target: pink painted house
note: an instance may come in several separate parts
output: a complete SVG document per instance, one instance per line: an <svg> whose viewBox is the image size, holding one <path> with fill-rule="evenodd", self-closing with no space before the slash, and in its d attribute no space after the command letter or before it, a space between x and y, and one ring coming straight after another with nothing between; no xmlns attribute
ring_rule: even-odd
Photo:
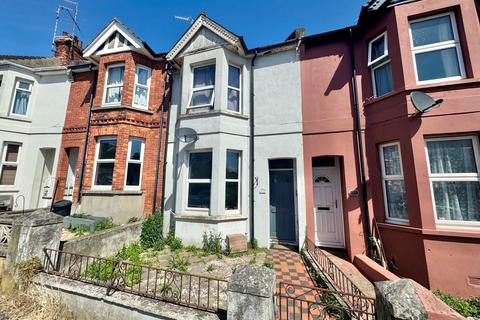
<svg viewBox="0 0 480 320"><path fill-rule="evenodd" d="M307 225L307 240L316 246L343 249L351 261L356 254L369 253L371 233L382 240L389 269L399 276L412 278L427 287L460 296L480 295L480 59L479 2L474 0L426 0L414 1L376 0L363 7L357 26L303 38L301 49L302 103ZM416 110L411 99L412 91L420 91L443 101L424 114ZM360 122L360 137L356 134Z"/></svg>

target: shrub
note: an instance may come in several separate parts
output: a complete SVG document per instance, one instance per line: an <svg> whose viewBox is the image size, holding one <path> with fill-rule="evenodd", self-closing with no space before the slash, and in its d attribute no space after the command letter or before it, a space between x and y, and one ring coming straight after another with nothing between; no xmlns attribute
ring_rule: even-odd
<svg viewBox="0 0 480 320"><path fill-rule="evenodd" d="M134 242L127 246L123 246L121 250L116 254L116 257L122 260L126 260L130 261L134 263L141 263L141 256L140 256L143 251L143 248L141 244L137 242Z"/></svg>
<svg viewBox="0 0 480 320"><path fill-rule="evenodd" d="M154 251L163 251L165 248L165 242L163 238L161 239L159 239L154 243L153 248Z"/></svg>
<svg viewBox="0 0 480 320"><path fill-rule="evenodd" d="M453 309L465 317L480 318L480 297L474 297L467 299L457 298L437 290L434 294Z"/></svg>
<svg viewBox="0 0 480 320"><path fill-rule="evenodd" d="M109 229L118 226L112 222L112 221L108 219L105 219L98 222L95 227L95 231L100 231Z"/></svg>
<svg viewBox="0 0 480 320"><path fill-rule="evenodd" d="M188 267L190 264L190 262L184 257L178 256L180 255L174 254L176 255L172 255L169 260L167 266L169 269L178 270L182 272L186 272L188 271Z"/></svg>
<svg viewBox="0 0 480 320"><path fill-rule="evenodd" d="M88 265L86 269L81 275L81 276L102 281L107 281L113 278L114 274L113 273L114 271L115 261L111 256L110 258L93 261L92 263Z"/></svg>
<svg viewBox="0 0 480 320"><path fill-rule="evenodd" d="M267 259L266 259L263 264L263 266L269 268L269 269L273 269L274 268L273 263L271 260Z"/></svg>
<svg viewBox="0 0 480 320"><path fill-rule="evenodd" d="M140 240L142 245L146 248L152 248L158 240L163 238L162 234L163 230L163 216L159 213L155 213L148 217L142 225Z"/></svg>
<svg viewBox="0 0 480 320"><path fill-rule="evenodd" d="M175 252L182 249L183 247L182 240L179 238L174 238L174 239L170 241L169 245L171 250Z"/></svg>
<svg viewBox="0 0 480 320"><path fill-rule="evenodd" d="M213 254L220 255L222 252L222 244L223 240L221 234L219 233L217 234L213 232L211 232L208 234L205 232L203 235L202 243L203 241L203 246L202 250L207 254Z"/></svg>

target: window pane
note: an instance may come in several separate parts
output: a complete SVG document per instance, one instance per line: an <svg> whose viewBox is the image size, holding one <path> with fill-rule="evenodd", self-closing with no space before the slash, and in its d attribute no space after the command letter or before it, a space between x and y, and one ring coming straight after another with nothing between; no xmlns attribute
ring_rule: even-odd
<svg viewBox="0 0 480 320"><path fill-rule="evenodd" d="M193 208L209 208L210 202L210 183L189 183L188 200L188 207Z"/></svg>
<svg viewBox="0 0 480 320"><path fill-rule="evenodd" d="M272 159L274 160L269 160L269 168L272 169L288 169L293 168L293 159Z"/></svg>
<svg viewBox="0 0 480 320"><path fill-rule="evenodd" d="M134 104L144 106L148 105L147 104L147 96L148 92L147 88L140 87L136 86L135 91Z"/></svg>
<svg viewBox="0 0 480 320"><path fill-rule="evenodd" d="M236 67L232 66L229 66L228 81L228 85L239 89L240 87L240 69Z"/></svg>
<svg viewBox="0 0 480 320"><path fill-rule="evenodd" d="M15 181L16 172L17 170L17 166L5 165L3 165L1 174L0 179L0 185L14 185Z"/></svg>
<svg viewBox="0 0 480 320"><path fill-rule="evenodd" d="M419 80L420 81L439 79L450 77L461 76L461 75L457 52L456 48L448 48L439 50L415 54L416 58L417 71Z"/></svg>
<svg viewBox="0 0 480 320"><path fill-rule="evenodd" d="M408 219L407 206L406 194L405 190L404 181L402 180L388 180L390 181L385 181L386 193L388 208L388 216L391 218Z"/></svg>
<svg viewBox="0 0 480 320"><path fill-rule="evenodd" d="M194 153L190 153L189 170L189 179L210 179L212 170L212 152L196 152Z"/></svg>
<svg viewBox="0 0 480 320"><path fill-rule="evenodd" d="M108 69L108 77L107 84L110 85L119 85L123 83L124 71L124 66L121 66L117 67L113 67Z"/></svg>
<svg viewBox="0 0 480 320"><path fill-rule="evenodd" d="M203 67L195 68L194 71L194 88L203 87L207 86L214 85L215 81L215 65L212 65Z"/></svg>
<svg viewBox="0 0 480 320"><path fill-rule="evenodd" d="M374 61L385 54L385 49L386 51L385 44L385 36L383 36L381 37L373 42L372 41L371 48L371 60L369 61Z"/></svg>
<svg viewBox="0 0 480 320"><path fill-rule="evenodd" d="M437 217L440 220L473 221L480 221L480 182L476 181L432 181Z"/></svg>
<svg viewBox="0 0 480 320"><path fill-rule="evenodd" d="M140 160L141 156L141 150L143 142L143 141L134 139L136 140L131 140L131 146L130 159L133 160Z"/></svg>
<svg viewBox="0 0 480 320"><path fill-rule="evenodd" d="M205 89L207 90L202 90L193 92L192 97L191 106L208 105L212 105L212 101L213 89Z"/></svg>
<svg viewBox="0 0 480 320"><path fill-rule="evenodd" d="M129 186L138 186L140 182L141 166L141 164L137 163L129 163L128 165L127 172L126 185Z"/></svg>
<svg viewBox="0 0 480 320"><path fill-rule="evenodd" d="M123 87L114 87L112 88L107 88L106 99L106 103L119 103L121 102Z"/></svg>
<svg viewBox="0 0 480 320"><path fill-rule="evenodd" d="M235 152L227 152L226 174L226 179L238 179L239 177L239 153Z"/></svg>
<svg viewBox="0 0 480 320"><path fill-rule="evenodd" d="M470 139L463 139L461 140L428 141L427 142L427 147L431 173L476 173L477 171L474 152L472 142Z"/></svg>
<svg viewBox="0 0 480 320"><path fill-rule="evenodd" d="M449 15L440 17L413 23L411 25L412 35L413 39L413 43L415 47L442 42L450 40L454 40L454 38L450 16Z"/></svg>
<svg viewBox="0 0 480 320"><path fill-rule="evenodd" d="M13 108L12 113L22 115L26 115L27 113L28 102L29 100L30 94L31 93L18 90L16 92L14 104Z"/></svg>
<svg viewBox="0 0 480 320"><path fill-rule="evenodd" d="M226 182L226 188L225 209L227 210L234 210L238 209L238 182Z"/></svg>
<svg viewBox="0 0 480 320"><path fill-rule="evenodd" d="M229 88L228 91L228 103L227 108L230 110L238 112L239 110L239 91L232 89Z"/></svg>
<svg viewBox="0 0 480 320"><path fill-rule="evenodd" d="M382 96L392 91L393 91L393 81L391 67L391 63L389 62L380 67L374 69L374 73L376 89L376 96Z"/></svg>
<svg viewBox="0 0 480 320"><path fill-rule="evenodd" d="M399 150L398 145L390 145L392 146L387 146L382 148L383 150L384 162L385 174L386 176L395 175L402 175L401 163L400 154Z"/></svg>
<svg viewBox="0 0 480 320"><path fill-rule="evenodd" d="M104 139L100 140L99 145L100 151L99 149L98 159L115 159L116 147L116 139Z"/></svg>
<svg viewBox="0 0 480 320"><path fill-rule="evenodd" d="M15 144L8 144L7 147L6 154L4 158L5 161L8 162L17 162L19 150L20 146Z"/></svg>
<svg viewBox="0 0 480 320"><path fill-rule="evenodd" d="M114 163L98 163L97 166L97 170L96 174L95 185L105 185L107 186L112 185L113 171L114 167Z"/></svg>
<svg viewBox="0 0 480 320"><path fill-rule="evenodd" d="M19 88L27 90L30 90L30 83L22 81L19 81Z"/></svg>
<svg viewBox="0 0 480 320"><path fill-rule="evenodd" d="M137 71L137 83L141 84L146 86L148 84L149 72L148 70L142 68L138 68Z"/></svg>

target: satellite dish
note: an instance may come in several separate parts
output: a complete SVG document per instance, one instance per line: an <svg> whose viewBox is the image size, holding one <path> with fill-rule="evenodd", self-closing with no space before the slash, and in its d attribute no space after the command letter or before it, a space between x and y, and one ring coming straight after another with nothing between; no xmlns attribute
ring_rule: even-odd
<svg viewBox="0 0 480 320"><path fill-rule="evenodd" d="M411 100L416 110L421 113L425 113L429 111L429 110L443 102L443 99L435 100L430 96L422 92L418 91L414 91L410 93Z"/></svg>
<svg viewBox="0 0 480 320"><path fill-rule="evenodd" d="M198 136L195 130L190 128L177 128L175 131L175 137L180 141L188 144L194 142L198 140Z"/></svg>

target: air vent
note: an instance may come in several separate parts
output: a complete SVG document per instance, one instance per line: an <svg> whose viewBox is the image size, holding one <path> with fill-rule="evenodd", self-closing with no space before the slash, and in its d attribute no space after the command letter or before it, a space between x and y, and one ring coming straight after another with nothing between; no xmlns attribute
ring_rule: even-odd
<svg viewBox="0 0 480 320"><path fill-rule="evenodd" d="M480 286L480 276L468 276L468 281L469 285L478 286Z"/></svg>

